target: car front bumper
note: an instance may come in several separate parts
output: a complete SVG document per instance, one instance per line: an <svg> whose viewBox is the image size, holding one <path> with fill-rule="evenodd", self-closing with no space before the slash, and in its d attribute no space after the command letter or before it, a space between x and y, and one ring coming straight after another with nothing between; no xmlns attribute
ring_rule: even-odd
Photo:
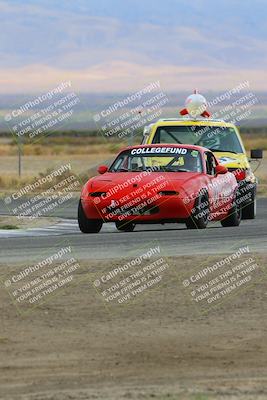
<svg viewBox="0 0 267 400"><path fill-rule="evenodd" d="M133 204L120 204L120 199L107 200L99 198L93 198L89 197L81 199L83 208L86 216L89 219L101 219L105 222L128 221L133 221L136 223L142 223L172 221L182 221L188 218L191 214L193 205L176 195L172 195L170 196L162 196L156 199L151 198L144 201L140 201Z"/></svg>

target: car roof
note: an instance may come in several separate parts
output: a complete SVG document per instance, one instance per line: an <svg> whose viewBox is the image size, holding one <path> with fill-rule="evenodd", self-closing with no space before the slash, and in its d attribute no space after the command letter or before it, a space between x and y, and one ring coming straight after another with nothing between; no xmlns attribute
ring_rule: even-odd
<svg viewBox="0 0 267 400"><path fill-rule="evenodd" d="M166 118L164 119L160 119L151 123L151 125L156 126L181 126L185 125L206 126L222 126L236 128L236 127L233 123L227 122L223 120L218 119L206 118L199 118L195 119L187 118Z"/></svg>
<svg viewBox="0 0 267 400"><path fill-rule="evenodd" d="M147 144L131 146L126 147L121 150L121 152L128 150L140 148L151 148L166 147L185 148L193 150L197 150L201 152L207 151L211 151L210 150L204 147L195 145L185 144L177 144L167 143L163 144L161 143L159 144Z"/></svg>

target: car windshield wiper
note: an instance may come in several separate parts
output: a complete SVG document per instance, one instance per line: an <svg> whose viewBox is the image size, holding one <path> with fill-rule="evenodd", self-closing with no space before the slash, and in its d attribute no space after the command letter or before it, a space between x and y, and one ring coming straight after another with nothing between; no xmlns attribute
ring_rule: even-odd
<svg viewBox="0 0 267 400"><path fill-rule="evenodd" d="M115 171L117 172L143 172L147 170L145 169L132 169L124 168L120 168Z"/></svg>
<svg viewBox="0 0 267 400"><path fill-rule="evenodd" d="M237 154L237 152L228 150L215 149L211 148L209 150L216 152L227 152L235 154Z"/></svg>
<svg viewBox="0 0 267 400"><path fill-rule="evenodd" d="M190 172L189 170L185 169L175 169L168 167L170 168L164 168L163 166L162 171L163 172Z"/></svg>

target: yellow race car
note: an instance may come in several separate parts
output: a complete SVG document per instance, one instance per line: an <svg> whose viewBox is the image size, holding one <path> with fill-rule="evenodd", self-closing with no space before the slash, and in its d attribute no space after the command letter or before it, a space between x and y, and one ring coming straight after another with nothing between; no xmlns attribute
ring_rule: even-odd
<svg viewBox="0 0 267 400"><path fill-rule="evenodd" d="M161 119L144 128L142 144L164 144L168 143L197 145L207 148L213 152L217 158L220 164L224 164L235 176L239 184L239 201L242 212L242 219L254 219L256 215L256 199L257 179L251 169L250 163L240 135L238 129L234 124L219 120L208 118L203 118L199 118ZM262 150L251 150L251 159L258 159L262 158Z"/></svg>

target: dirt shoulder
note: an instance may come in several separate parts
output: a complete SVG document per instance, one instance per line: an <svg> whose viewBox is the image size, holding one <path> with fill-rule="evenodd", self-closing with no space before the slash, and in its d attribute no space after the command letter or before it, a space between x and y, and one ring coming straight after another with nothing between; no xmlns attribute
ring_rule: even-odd
<svg viewBox="0 0 267 400"><path fill-rule="evenodd" d="M209 310L201 308L193 299L181 283L190 272L199 270L199 266L206 262L206 258L200 257L167 258L169 266L167 280L141 294L127 304L107 304L92 282L107 271L118 267L118 261L86 263L79 272L79 284L73 284L27 314L19 314L6 290L0 290L1 325L0 342L0 398L7 400L13 399L36 400L95 399L188 399L192 400L219 399L247 399L259 400L267 398L267 324L266 320L267 304L266 300L267 284L263 277ZM1 264L1 281L11 271L20 271L22 266ZM264 268L267 257L259 254L256 261ZM216 262L215 258L210 258L209 263Z"/></svg>
<svg viewBox="0 0 267 400"><path fill-rule="evenodd" d="M19 218L15 216L1 216L0 214L0 230L3 229L20 229L39 228L53 225L57 224L60 220L59 218L47 217L41 217L33 219L25 217L21 218Z"/></svg>

